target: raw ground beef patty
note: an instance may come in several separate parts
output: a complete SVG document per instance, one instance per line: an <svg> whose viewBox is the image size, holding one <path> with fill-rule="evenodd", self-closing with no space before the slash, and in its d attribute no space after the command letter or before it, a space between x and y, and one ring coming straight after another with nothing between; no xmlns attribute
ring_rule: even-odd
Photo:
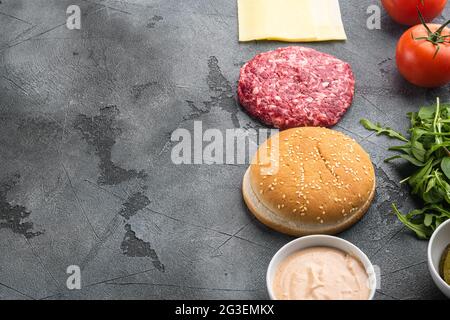
<svg viewBox="0 0 450 320"><path fill-rule="evenodd" d="M303 126L323 126L328 127L337 123L349 107L353 99L355 81L350 65L330 55L308 48L295 46L283 48L268 52L259 54L243 66L241 70L238 88L238 95L240 103L250 115L269 125L282 129Z"/></svg>

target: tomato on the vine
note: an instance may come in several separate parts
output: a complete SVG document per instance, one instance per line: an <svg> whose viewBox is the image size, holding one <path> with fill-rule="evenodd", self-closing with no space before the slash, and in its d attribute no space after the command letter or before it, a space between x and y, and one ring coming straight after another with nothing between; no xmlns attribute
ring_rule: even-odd
<svg viewBox="0 0 450 320"><path fill-rule="evenodd" d="M412 26L420 23L420 21L417 10L420 10L426 22L430 22L441 14L447 3L447 0L382 0L382 3L385 9L392 18L397 22L401 24L408 25Z"/></svg>
<svg viewBox="0 0 450 320"><path fill-rule="evenodd" d="M450 82L450 29L446 27L450 21L443 25L431 24L420 24L413 27L408 30L403 34L398 43L396 53L396 60L399 72L410 82L418 86L425 87L437 87L442 86Z"/></svg>

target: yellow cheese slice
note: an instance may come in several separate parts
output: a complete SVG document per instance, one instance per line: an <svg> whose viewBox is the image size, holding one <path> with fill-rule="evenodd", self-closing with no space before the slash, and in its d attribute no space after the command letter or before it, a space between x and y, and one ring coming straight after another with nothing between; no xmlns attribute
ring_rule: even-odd
<svg viewBox="0 0 450 320"><path fill-rule="evenodd" d="M238 0L239 22L239 31L240 41L245 41L265 39L303 39L314 40L316 37L310 6L309 0Z"/></svg>
<svg viewBox="0 0 450 320"><path fill-rule="evenodd" d="M346 36L342 23L340 10L338 0L238 0L239 32L239 41L264 40L276 40L294 42L324 41L327 40L345 40Z"/></svg>
<svg viewBox="0 0 450 320"><path fill-rule="evenodd" d="M314 23L316 31L316 41L337 40L345 40L347 39L345 31L343 25L342 21L340 8L338 0L309 0L309 2L314 2L314 6L311 6L312 14L314 18Z"/></svg>

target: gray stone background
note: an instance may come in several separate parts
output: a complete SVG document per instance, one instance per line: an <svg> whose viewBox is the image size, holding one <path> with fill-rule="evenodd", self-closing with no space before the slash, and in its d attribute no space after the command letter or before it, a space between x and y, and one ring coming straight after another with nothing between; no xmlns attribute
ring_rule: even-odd
<svg viewBox="0 0 450 320"><path fill-rule="evenodd" d="M258 53L286 45L275 42L238 43L236 0L1 0L0 8L0 299L185 299L266 299L265 272L272 255L291 238L269 230L251 217L242 201L240 187L246 165L217 165L177 166L171 163L171 133L178 128L192 128L193 120L202 120L204 128L256 128L261 127L241 110L235 100L236 83L241 65ZM382 14L382 30L371 31L366 28L366 7L379 1L341 1L343 18L349 40L345 42L306 44L350 62L357 78L356 98L349 112L335 128L355 138L371 155L376 168L378 187L375 201L363 220L340 236L359 246L381 269L381 286L376 299L443 299L429 276L426 263L426 242L417 240L390 212L390 202L397 202L405 212L415 205L407 190L398 185L408 168L382 163L388 154L385 150L393 142L364 130L357 122L363 116L403 131L409 126L405 113L434 102L437 96L449 100L449 87L431 90L416 88L406 83L396 71L394 56L396 41L405 29ZM82 291L69 291L66 287L66 267L73 264L82 267ZM71 4L79 5L83 14L81 31L67 30L65 9ZM448 6L439 23L450 18Z"/></svg>

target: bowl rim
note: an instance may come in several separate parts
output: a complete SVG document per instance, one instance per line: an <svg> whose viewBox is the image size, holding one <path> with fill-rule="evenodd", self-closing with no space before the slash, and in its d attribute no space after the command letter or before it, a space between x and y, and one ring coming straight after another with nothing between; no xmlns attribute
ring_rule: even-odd
<svg viewBox="0 0 450 320"><path fill-rule="evenodd" d="M343 239L339 237L328 235L310 235L297 238L287 243L278 250L274 255L271 260L267 269L266 276L266 285L269 296L271 300L277 300L274 295L272 285L270 281L269 276L272 270L277 266L279 262L275 262L282 253L292 246L298 245L302 242L311 239L326 239L330 241L329 245L325 245L325 247L329 247L344 251L346 251L333 245L333 243L340 242L345 244L354 249L357 254L356 258L358 258L365 268L372 286L370 289L370 294L367 300L373 300L377 289L377 278L374 266L366 254L358 247L352 243L347 240ZM324 245L316 245L312 244L305 247L301 249L311 248L316 246L324 247Z"/></svg>
<svg viewBox="0 0 450 320"><path fill-rule="evenodd" d="M434 231L429 241L427 251L427 255L428 263L430 271L431 272L435 275L435 280L437 277L439 283L445 288L445 287L450 289L450 285L443 280L438 270L436 270L435 266L433 263L431 255L433 249L433 245L438 234L438 233L442 232L443 228L448 224L450 224L450 219L448 219L448 220L440 224L438 228Z"/></svg>

